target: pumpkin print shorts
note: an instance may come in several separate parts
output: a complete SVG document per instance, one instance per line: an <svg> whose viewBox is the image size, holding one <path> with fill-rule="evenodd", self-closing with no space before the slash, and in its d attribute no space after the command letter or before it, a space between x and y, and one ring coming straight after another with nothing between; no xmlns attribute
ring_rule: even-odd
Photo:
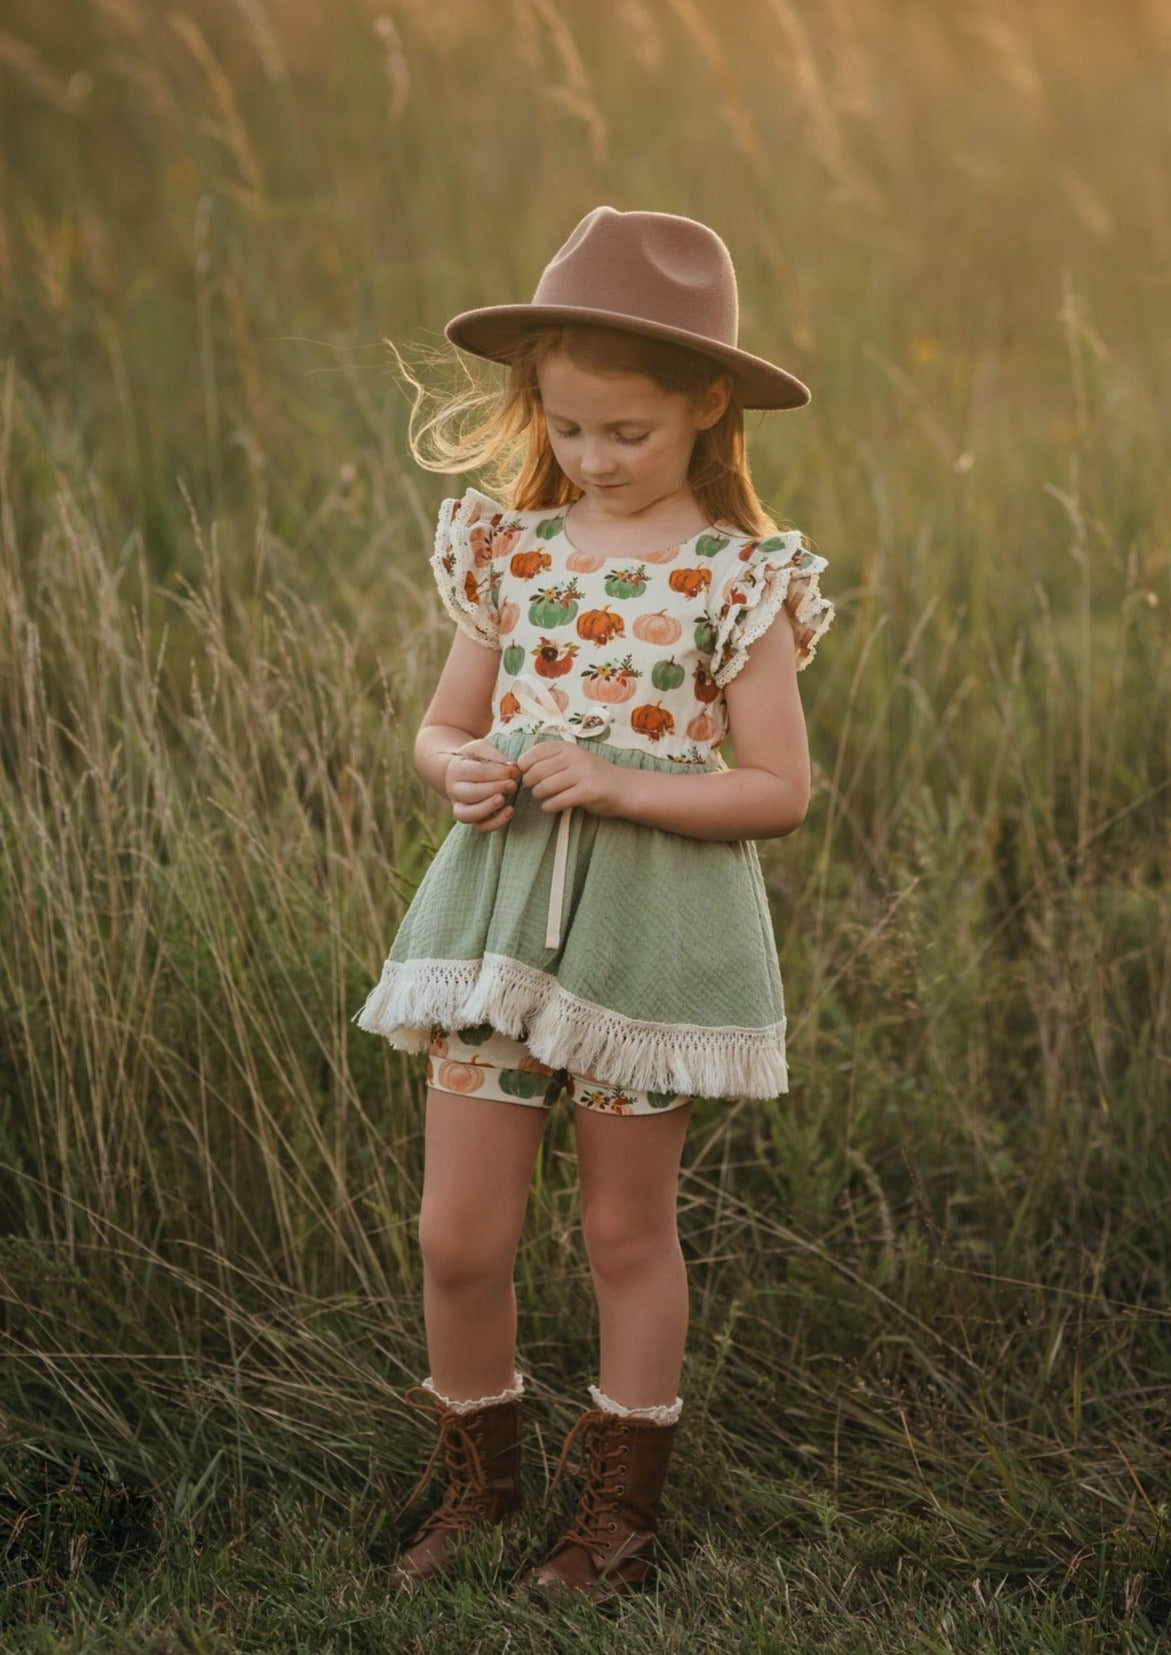
<svg viewBox="0 0 1171 1655"><path fill-rule="evenodd" d="M503 1035L488 1025L453 1032L433 1028L426 1073L427 1085L452 1093L471 1094L489 1100L551 1109L565 1091L577 1106L603 1113L619 1115L645 1115L662 1113L691 1103L689 1095L641 1091L607 1084L590 1075L574 1075L563 1069L555 1069L533 1058L524 1042Z"/></svg>

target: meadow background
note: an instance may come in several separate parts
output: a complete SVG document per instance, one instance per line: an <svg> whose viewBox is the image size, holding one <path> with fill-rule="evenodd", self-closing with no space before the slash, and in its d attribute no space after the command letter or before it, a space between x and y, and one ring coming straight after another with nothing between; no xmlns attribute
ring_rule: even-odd
<svg viewBox="0 0 1171 1655"><path fill-rule="evenodd" d="M1171 1133L1171 718L1171 7L1163 0L900 0L173 0L3 0L0 14L0 1649L55 1652L523 1651L1138 1652L1164 1647L1171 1615ZM839 619L805 685L817 794L802 832L764 850L792 1018L793 1094L774 1105L698 1106L682 1198L695 1316L660 1590L607 1616L513 1603L505 1583L548 1530L537 1510L508 1551L478 1545L452 1585L404 1605L384 1596L385 1564L420 1513L401 1509L429 1446L400 1393L425 1371L413 1229L422 1161L419 1069L350 1025L447 816L410 773L409 740L449 640L424 562L445 480L414 472L405 456L405 405L384 340L433 344L456 309L524 294L578 216L599 202L688 212L723 232L742 278L742 341L813 384L810 410L761 420L752 441L759 490L827 556ZM589 1285L576 1222L570 1124L552 1121L518 1267L534 1500L594 1370Z"/></svg>

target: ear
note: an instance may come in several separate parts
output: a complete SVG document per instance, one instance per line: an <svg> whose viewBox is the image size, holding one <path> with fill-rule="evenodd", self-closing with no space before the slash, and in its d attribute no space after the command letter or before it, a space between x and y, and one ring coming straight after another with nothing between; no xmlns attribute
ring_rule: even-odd
<svg viewBox="0 0 1171 1655"><path fill-rule="evenodd" d="M732 379L725 375L713 381L697 400L695 417L697 429L706 430L717 424L727 409L732 398Z"/></svg>

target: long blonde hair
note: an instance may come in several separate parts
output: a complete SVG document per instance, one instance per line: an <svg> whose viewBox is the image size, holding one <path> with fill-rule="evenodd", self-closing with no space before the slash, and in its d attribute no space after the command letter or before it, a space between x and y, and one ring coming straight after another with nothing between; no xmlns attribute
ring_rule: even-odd
<svg viewBox="0 0 1171 1655"><path fill-rule="evenodd" d="M523 336L509 363L506 385L483 385L463 366L463 384L444 396L426 387L395 351L399 371L414 395L408 436L412 455L424 469L446 473L477 471L510 508L525 510L569 505L581 495L556 462L549 439L537 378L539 366L555 354L565 355L577 366L596 373L640 373L663 390L697 400L726 372L715 360L667 341L601 326L569 325L538 328ZM742 410L734 396L715 425L698 433L689 464L689 483L699 505L712 524L726 524L756 537L775 529L754 489L749 476Z"/></svg>

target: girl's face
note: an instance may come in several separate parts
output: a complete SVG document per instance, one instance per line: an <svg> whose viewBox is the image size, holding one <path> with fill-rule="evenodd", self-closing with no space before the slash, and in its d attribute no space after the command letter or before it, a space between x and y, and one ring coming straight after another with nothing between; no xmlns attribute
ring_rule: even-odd
<svg viewBox="0 0 1171 1655"><path fill-rule="evenodd" d="M591 511L614 517L629 517L691 498L687 469L698 432L716 423L726 408L730 393L729 381L718 379L697 401L682 393L666 391L646 375L634 372L598 373L579 366L564 355L552 355L539 366L537 376L552 451L562 471L581 492Z"/></svg>

